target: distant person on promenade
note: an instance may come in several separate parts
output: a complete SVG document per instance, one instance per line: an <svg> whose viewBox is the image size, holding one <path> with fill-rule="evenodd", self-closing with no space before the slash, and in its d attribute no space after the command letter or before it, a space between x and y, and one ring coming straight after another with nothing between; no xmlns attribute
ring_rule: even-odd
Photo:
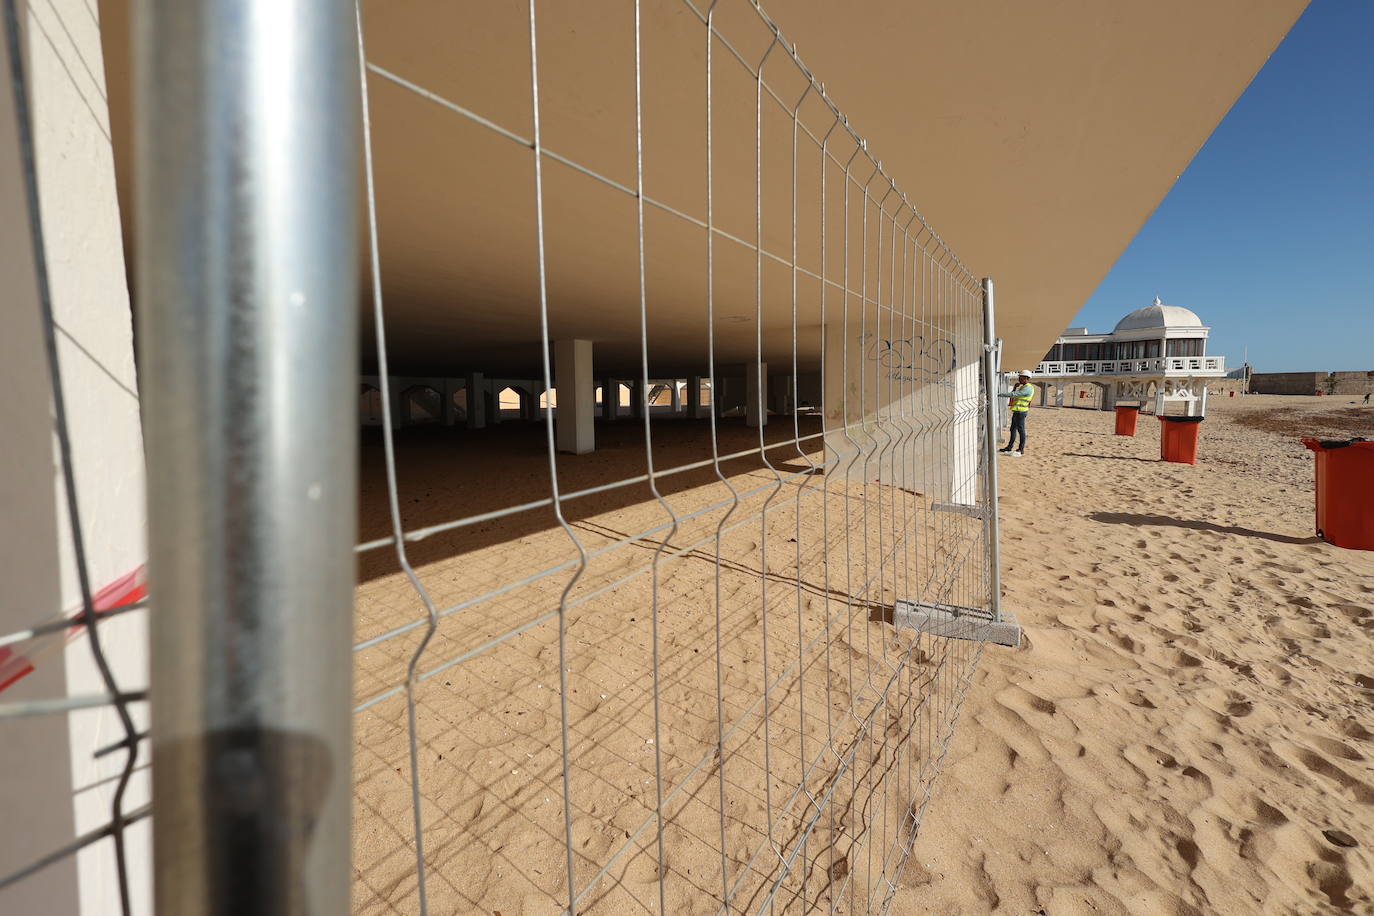
<svg viewBox="0 0 1374 916"><path fill-rule="evenodd" d="M1363 398L1362 403L1364 405L1369 405L1371 401L1371 393L1366 393Z"/></svg>
<svg viewBox="0 0 1374 916"><path fill-rule="evenodd" d="M1026 421L1031 402L1038 389L1030 382L1032 372L1025 370L1018 374L1017 385L1009 392L998 395L1010 399L1010 434L1008 444L999 451L1012 457L1020 457L1024 454L1026 443ZM1017 445L1019 433L1019 446Z"/></svg>

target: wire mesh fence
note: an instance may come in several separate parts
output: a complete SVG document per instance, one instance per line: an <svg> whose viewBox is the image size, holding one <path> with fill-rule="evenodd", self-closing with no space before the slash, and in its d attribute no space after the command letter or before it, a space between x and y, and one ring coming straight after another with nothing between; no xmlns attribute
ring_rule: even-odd
<svg viewBox="0 0 1374 916"><path fill-rule="evenodd" d="M471 33L469 42L504 42L500 56L526 62L523 102L427 85L396 57L362 51L373 293L378 434L364 439L356 658L355 908L361 913L495 910L646 912L884 912L896 892L983 645L979 624L992 607L987 505L983 295L977 281L922 219L770 18L754 3L604 4L575 12L531 1L521 31ZM389 356L387 241L387 141L421 133L415 99L462 124L451 181L473 205L461 218L500 224L502 207L529 208L529 334L543 360L521 390L544 403L517 415L537 422L440 437L401 424ZM567 279L570 264L588 271L639 318L628 348L607 347L596 457L560 455L554 349L562 337L598 336ZM620 62L621 116L572 132L555 74L589 55ZM684 386L695 404L703 377L711 385L709 411L655 410L651 391ZM941 636L902 626L906 606L955 610ZM673 55L693 61L695 86L666 88L654 63ZM567 214L621 255L590 264ZM675 121L694 120L670 155L661 113L668 93ZM506 196L487 205L479 186L500 175ZM484 392L470 373L462 386L468 411ZM618 407L622 380L631 390L628 418ZM630 54L616 56L616 35L633 37ZM391 48L399 25L380 25ZM581 27L569 46L568 15Z"/></svg>
<svg viewBox="0 0 1374 916"><path fill-rule="evenodd" d="M404 48L445 12L436 2L358 9L373 350L359 400L362 448L354 665L353 902L355 912L886 912L899 888L995 613L994 544L984 289L920 215L765 11L747 0L549 4L532 0L495 32L438 30L458 61L481 44L522 76L485 83L408 70ZM432 211L436 237L456 222L492 236L501 253L484 276L458 271L456 314L480 323L491 275L525 292L523 335L534 362L486 367L475 354L420 369L394 357L386 341L398 333L415 353L416 297L406 295L407 259L386 233L403 227L387 202L410 145L428 142L436 114L461 138L443 197L464 206ZM86 628L105 693L0 708L3 717L64 711L86 702L113 705L123 729L101 756L119 761L109 823L0 877L1 889L86 846L108 840L116 856L123 912L131 912L122 832L151 809L122 801L142 740L141 689L117 682L101 659L98 625L105 617L83 573L81 614L0 639L3 648L77 625ZM577 422L570 391L554 387L568 339L596 339L600 417L591 454L560 454L560 427ZM82 558L49 306L45 304L57 419L78 561ZM588 295L631 315L628 336L598 328ZM582 96L566 88L588 67Z"/></svg>

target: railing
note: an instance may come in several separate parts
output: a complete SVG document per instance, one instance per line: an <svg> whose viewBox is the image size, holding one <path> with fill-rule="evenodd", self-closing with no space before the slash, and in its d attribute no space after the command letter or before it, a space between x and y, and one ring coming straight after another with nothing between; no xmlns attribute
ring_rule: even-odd
<svg viewBox="0 0 1374 916"><path fill-rule="evenodd" d="M1085 377L1117 375L1223 375L1225 371L1225 356L1204 356L1200 357L1160 357L1140 359L1084 361L1051 361L1039 363L1035 374L1040 377Z"/></svg>

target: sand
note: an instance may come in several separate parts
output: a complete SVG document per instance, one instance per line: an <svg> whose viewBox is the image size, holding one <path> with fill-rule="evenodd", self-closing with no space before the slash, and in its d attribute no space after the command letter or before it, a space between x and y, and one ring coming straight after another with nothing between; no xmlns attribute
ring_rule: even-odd
<svg viewBox="0 0 1374 916"><path fill-rule="evenodd" d="M970 543L977 521L933 515L923 495L802 475L812 444L769 452L787 482L750 457L724 469L745 500L735 518L753 515L773 493L763 557L760 521L727 531L722 541L721 667L731 734L724 777L711 750L717 738L713 538L727 491L708 468L665 480L663 496L684 521L677 531L643 484L575 499L566 518L593 558L570 593L576 608L568 629L575 865L587 913L656 913L659 906L653 811L655 760L672 788L664 903L671 913L717 912L721 890L719 786L725 785L727 869L751 912L777 884L779 912L827 912L838 895L858 912L893 879L892 913L1209 913L1373 911L1369 844L1373 843L1374 555L1337 549L1312 538L1312 462L1295 435L1372 434L1369 416L1332 397L1214 400L1197 467L1158 463L1158 422L1145 416L1134 440L1111 436L1111 415L1087 410L1036 410L1029 457L1003 460L1005 600L1027 628L1024 648L985 650L906 868L882 870L903 818L919 808L941 751L950 710L913 700L952 697L975 659L973 643L896 634L879 612L897 596L923 591L976 600L976 569L935 582L929 558L899 539L898 576L863 589L864 563L839 560L844 535L823 513L878 506L872 522L855 516L850 541L879 557L906 524L929 546ZM418 716L430 912L549 913L566 900L556 606L573 566L466 606L484 593L577 556L545 507L412 543L408 554L435 606L451 610L426 650L421 671L454 661L420 685ZM404 699L394 691L424 630L418 627L355 655L358 702L384 697L355 717L355 913L417 912ZM407 530L545 495L542 431L512 424L473 437L417 430L400 441L400 501ZM363 640L424 616L414 589L385 549L362 556L356 632ZM642 429L625 423L599 431L598 453L559 463L565 491L598 485L644 468ZM799 784L818 799L831 790L837 818L818 823L788 877L756 854L770 811L782 847L807 823L807 798L788 795ZM703 425L655 423L655 459L661 468L704 459ZM378 447L364 445L363 539L389 532ZM882 793L826 783L825 768L805 769L820 747L832 747ZM872 673L905 661L914 677L894 699L863 690ZM653 729L651 596L659 594L660 731ZM757 711L767 670L782 684L766 717ZM749 446L751 432L726 423L722 451ZM667 534L667 552L682 551L654 577L644 572ZM858 709L883 723L866 737L843 713ZM650 537L609 550L624 534L659 527ZM765 652L758 638L766 620L773 639ZM770 442L791 433L774 422Z"/></svg>
<svg viewBox="0 0 1374 916"><path fill-rule="evenodd" d="M1374 437L1374 411L1357 408L1349 397L1255 397L1213 400L1196 466L1158 464L1158 422L1142 416L1137 438L1112 437L1109 415L1077 410L1038 410L1031 416L1031 455L1003 462L1006 600L1027 627L1023 650L985 652L942 779L893 912L918 914L1374 913L1374 553L1342 550L1313 538L1313 466L1297 435Z"/></svg>

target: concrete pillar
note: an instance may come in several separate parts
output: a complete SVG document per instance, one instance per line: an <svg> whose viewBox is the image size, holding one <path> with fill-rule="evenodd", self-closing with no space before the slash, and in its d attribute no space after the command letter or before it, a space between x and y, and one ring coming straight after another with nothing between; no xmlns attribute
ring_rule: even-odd
<svg viewBox="0 0 1374 916"><path fill-rule="evenodd" d="M1065 405L1065 400L1066 386L1062 384L1056 386L1055 406L1062 409Z"/></svg>
<svg viewBox="0 0 1374 916"><path fill-rule="evenodd" d="M1201 389L1197 393L1198 401L1196 402L1198 409L1196 415L1205 417L1208 397L1208 389L1205 383L1197 386Z"/></svg>
<svg viewBox="0 0 1374 916"><path fill-rule="evenodd" d="M637 420L642 420L646 409L648 392L642 380L635 380L630 383L631 392L630 403L632 417Z"/></svg>
<svg viewBox="0 0 1374 916"><path fill-rule="evenodd" d="M679 381L675 379L670 380L671 388L671 400L672 410L675 415L681 411L681 391L679 387Z"/></svg>
<svg viewBox="0 0 1374 916"><path fill-rule="evenodd" d="M761 427L767 424L767 408L768 386L767 363L756 362L747 364L745 370L746 380L746 422L748 427Z"/></svg>
<svg viewBox="0 0 1374 916"><path fill-rule="evenodd" d="M405 422L403 411L404 404L402 396L403 387L407 387L401 378L389 377L388 383L392 428L397 429L401 428Z"/></svg>
<svg viewBox="0 0 1374 916"><path fill-rule="evenodd" d="M609 422L615 420L618 411L619 399L619 385L617 381L611 378L603 378L601 384L602 391L601 420Z"/></svg>
<svg viewBox="0 0 1374 916"><path fill-rule="evenodd" d="M465 383L467 398L467 416L465 421L467 428L472 429L484 428L486 424L486 384L483 373L468 373L465 379Z"/></svg>
<svg viewBox="0 0 1374 916"><path fill-rule="evenodd" d="M1165 385L1163 380L1156 386L1155 409L1156 416L1163 416L1165 412Z"/></svg>
<svg viewBox="0 0 1374 916"><path fill-rule="evenodd" d="M1112 382L1101 385L1103 393L1101 409L1105 411L1113 410L1117 399L1116 383Z"/></svg>
<svg viewBox="0 0 1374 916"><path fill-rule="evenodd" d="M111 143L105 130L105 79L100 32L76 3L18 4L43 228L72 458L91 587L99 590L142 567L146 559L144 453L131 321ZM35 269L35 256L8 50L0 40L0 270L5 280L0 356L0 426L5 432L0 490L0 633L13 633L44 617L79 608L82 600L55 443L48 356ZM112 705L64 714L3 720L0 752L6 829L0 835L0 871L6 873L109 823L113 790L126 758L123 752L92 756L125 735ZM0 911L7 913L118 913L120 908L112 843L106 839L0 890ZM101 693L105 690L85 635L67 643L19 642L0 654L23 656L34 649L33 670L0 692L3 702ZM136 689L147 683L148 610L139 610L100 623L102 647L121 689ZM144 820L124 829L132 913L152 913L150 823ZM122 802L127 813L150 799L149 772L142 766L133 773ZM131 704L136 729L148 728L149 703ZM147 762L152 744L144 740L138 756Z"/></svg>
<svg viewBox="0 0 1374 916"><path fill-rule="evenodd" d="M575 454L589 454L594 448L594 428L595 404L592 359L593 346L591 340L559 340L555 344L555 385L557 396L556 442L559 451Z"/></svg>
<svg viewBox="0 0 1374 916"><path fill-rule="evenodd" d="M456 425L456 408L453 402L453 397L459 387L454 379L444 378L439 380L440 384L440 392L442 400L442 422L445 427Z"/></svg>
<svg viewBox="0 0 1374 916"><path fill-rule="evenodd" d="M701 416L701 398L702 376L694 376L689 378L686 394L687 398L687 413L690 418L696 419Z"/></svg>

